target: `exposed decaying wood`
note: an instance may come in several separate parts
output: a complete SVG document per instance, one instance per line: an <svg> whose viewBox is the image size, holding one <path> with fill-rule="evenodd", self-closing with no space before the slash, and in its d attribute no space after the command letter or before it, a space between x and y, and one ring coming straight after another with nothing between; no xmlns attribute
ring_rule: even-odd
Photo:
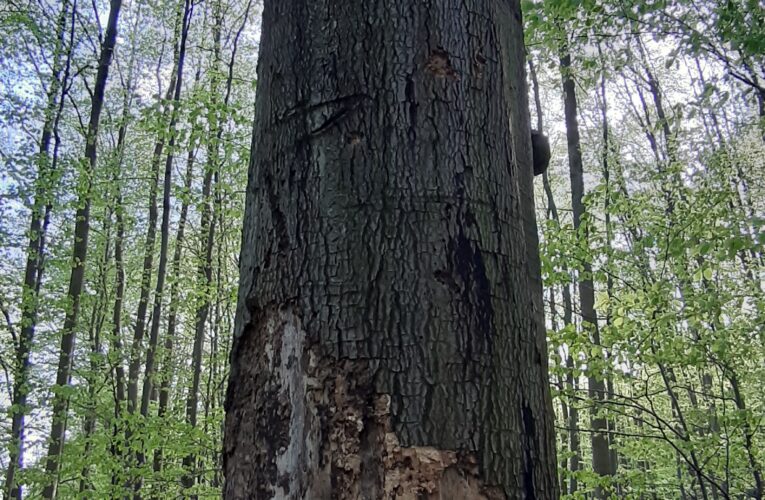
<svg viewBox="0 0 765 500"><path fill-rule="evenodd" d="M467 6L457 0L393 1L377 4L316 0L265 2L258 79L258 92L240 268L241 278L227 403L224 460L226 498L557 498L558 491L533 202L528 113L519 3L498 0Z"/></svg>
<svg viewBox="0 0 765 500"><path fill-rule="evenodd" d="M231 413L231 427L238 436L265 431L269 435L257 436L272 442L273 449L258 450L248 457L241 456L233 465L233 473L249 477L227 492L227 498L247 498L254 493L256 498L322 498L357 499L363 498L496 500L507 498L500 488L482 485L476 454L440 449L430 446L402 446L391 424L391 396L373 392L367 364L363 361L337 360L319 354L307 342L307 335L301 321L289 307L268 309L255 327L261 331L251 333L242 348L249 354L259 358L242 373L247 380L256 381L260 385L241 388L251 394L262 391L278 402L272 413L260 413L260 407L240 408L244 412L257 412L268 419L260 430L239 425L252 420L232 418L240 412ZM226 451L232 451L230 441Z"/></svg>

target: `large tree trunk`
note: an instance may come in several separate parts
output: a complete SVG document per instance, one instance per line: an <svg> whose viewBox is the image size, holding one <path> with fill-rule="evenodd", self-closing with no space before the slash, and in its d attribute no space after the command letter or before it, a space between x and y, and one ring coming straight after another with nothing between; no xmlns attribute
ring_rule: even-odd
<svg viewBox="0 0 765 500"><path fill-rule="evenodd" d="M81 175L86 185L79 200L75 220L72 267L67 296L69 302L64 320L56 379L56 386L61 387L69 385L71 376L75 338L81 294L83 288L89 231L92 180L97 158L97 142L100 117L104 102L104 95L111 61L116 42L118 18L122 0L111 0L108 22L100 52L85 148L85 172ZM69 399L65 392L60 391L55 394L52 405L53 413L46 467L48 482L43 491L43 498L56 498L60 457L63 450Z"/></svg>
<svg viewBox="0 0 765 500"><path fill-rule="evenodd" d="M467 6L458 0L363 2L272 0L265 3L256 114L240 268L241 280L228 392L224 460L226 498L391 498L401 494L431 498L556 498L558 494L552 415L539 299L538 262L534 263L533 207L524 206L530 196L531 170L519 3L496 0Z"/></svg>

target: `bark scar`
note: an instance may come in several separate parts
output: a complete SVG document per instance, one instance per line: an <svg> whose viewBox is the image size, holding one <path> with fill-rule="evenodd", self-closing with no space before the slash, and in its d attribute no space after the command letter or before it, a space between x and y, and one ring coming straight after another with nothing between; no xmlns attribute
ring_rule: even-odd
<svg viewBox="0 0 765 500"><path fill-rule="evenodd" d="M309 136L313 137L320 135L339 123L348 112L352 109L348 107L342 107L331 115L320 125L309 132Z"/></svg>
<svg viewBox="0 0 765 500"><path fill-rule="evenodd" d="M356 93L311 103L307 102L299 103L285 111L277 118L277 122L283 122L295 118L305 118L310 129L303 139L314 137L322 134L340 123L349 116L349 113L357 108L365 101L373 100L371 96L365 93Z"/></svg>
<svg viewBox="0 0 765 500"><path fill-rule="evenodd" d="M428 71L438 78L447 78L454 81L459 80L459 74L454 68L451 62L449 53L444 48L439 47L432 51L430 56L425 66Z"/></svg>
<svg viewBox="0 0 765 500"><path fill-rule="evenodd" d="M293 304L272 304L252 311L252 319L237 355L249 360L229 387L224 458L227 480L225 497L230 498L261 498L334 498L338 500L507 500L501 487L485 483L477 454L464 450L442 449L432 445L402 446L393 426L390 394L376 392L371 369L364 360L339 359L326 355L309 339L298 310Z"/></svg>

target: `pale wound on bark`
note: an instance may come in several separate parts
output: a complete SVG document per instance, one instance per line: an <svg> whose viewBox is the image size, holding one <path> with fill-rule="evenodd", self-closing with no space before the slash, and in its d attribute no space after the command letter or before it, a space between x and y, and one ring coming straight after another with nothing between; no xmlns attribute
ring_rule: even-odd
<svg viewBox="0 0 765 500"><path fill-rule="evenodd" d="M485 485L481 482L478 459L473 453L439 449L427 446L402 447L391 425L391 399L389 395L376 393L365 362L334 359L319 355L316 347L308 344L306 332L299 317L288 307L270 307L255 316L236 356L254 360L240 375L242 383L237 388L239 400L250 400L241 393L268 392L268 400L260 399L271 411L245 406L232 408L227 415L227 427L234 432L227 433L225 447L226 458L240 474L249 476L247 481L236 485L257 485L255 489L227 491L226 498L249 498L252 491L257 491L256 498L306 499L311 498L418 500L422 499L501 500L507 498L500 488ZM251 434L267 428L276 449L269 452L243 443ZM253 429L246 414L255 410L269 419Z"/></svg>
<svg viewBox="0 0 765 500"><path fill-rule="evenodd" d="M433 499L498 500L507 498L498 488L483 485L479 477L479 469L475 455L471 453L462 453L450 450L441 450L430 447L417 447L401 448L394 432L386 432L383 451L385 458L384 464L385 468L384 497L405 500Z"/></svg>

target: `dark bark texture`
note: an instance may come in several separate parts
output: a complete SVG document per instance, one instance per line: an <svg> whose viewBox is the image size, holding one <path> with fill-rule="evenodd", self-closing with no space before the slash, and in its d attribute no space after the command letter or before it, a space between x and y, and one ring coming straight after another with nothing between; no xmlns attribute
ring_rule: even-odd
<svg viewBox="0 0 765 500"><path fill-rule="evenodd" d="M520 11L518 1L463 2L455 0L355 2L332 0L266 0L259 65L259 80L241 259L241 280L227 402L224 458L225 498L558 498L554 441L541 308L541 288L532 200L532 175Z"/></svg>

